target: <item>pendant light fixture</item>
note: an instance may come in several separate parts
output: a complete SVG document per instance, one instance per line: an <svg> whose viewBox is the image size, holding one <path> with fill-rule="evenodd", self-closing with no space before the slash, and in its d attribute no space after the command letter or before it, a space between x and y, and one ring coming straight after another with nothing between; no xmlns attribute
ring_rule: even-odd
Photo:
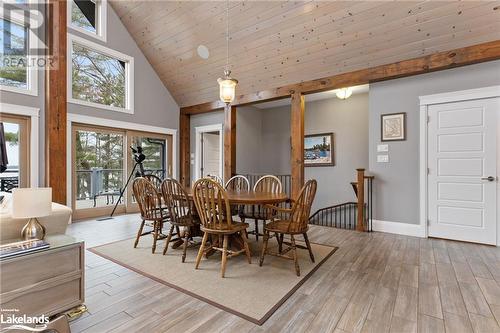
<svg viewBox="0 0 500 333"><path fill-rule="evenodd" d="M226 67L224 71L224 78L220 78L216 81L219 83L219 93L221 101L227 104L229 104L234 101L236 85L238 84L238 81L230 76L231 72L229 68L229 0L227 0L226 3Z"/></svg>

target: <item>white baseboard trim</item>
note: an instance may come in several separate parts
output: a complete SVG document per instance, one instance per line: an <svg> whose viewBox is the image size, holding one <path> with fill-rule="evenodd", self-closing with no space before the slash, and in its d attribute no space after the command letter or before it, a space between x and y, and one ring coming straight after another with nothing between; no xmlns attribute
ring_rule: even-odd
<svg viewBox="0 0 500 333"><path fill-rule="evenodd" d="M425 238L425 228L418 224L412 224L397 222L377 220L374 219L372 227L374 231L389 233L404 235Z"/></svg>

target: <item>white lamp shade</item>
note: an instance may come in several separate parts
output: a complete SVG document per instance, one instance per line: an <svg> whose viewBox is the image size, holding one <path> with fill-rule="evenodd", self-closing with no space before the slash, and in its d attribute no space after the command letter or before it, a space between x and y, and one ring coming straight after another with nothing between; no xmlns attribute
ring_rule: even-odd
<svg viewBox="0 0 500 333"><path fill-rule="evenodd" d="M17 188L12 191L12 218L31 218L42 217L50 215L52 211L52 188Z"/></svg>

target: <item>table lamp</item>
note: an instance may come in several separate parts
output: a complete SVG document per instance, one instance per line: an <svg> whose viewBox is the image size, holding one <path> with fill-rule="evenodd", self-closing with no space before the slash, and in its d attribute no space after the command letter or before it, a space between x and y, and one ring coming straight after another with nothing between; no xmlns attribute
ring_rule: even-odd
<svg viewBox="0 0 500 333"><path fill-rule="evenodd" d="M40 224L37 218L50 215L52 208L52 188L17 188L12 190L12 218L27 218L29 219L27 223L23 228L21 232L21 237L23 240L36 239L43 239L45 235L45 230L44 226Z"/></svg>

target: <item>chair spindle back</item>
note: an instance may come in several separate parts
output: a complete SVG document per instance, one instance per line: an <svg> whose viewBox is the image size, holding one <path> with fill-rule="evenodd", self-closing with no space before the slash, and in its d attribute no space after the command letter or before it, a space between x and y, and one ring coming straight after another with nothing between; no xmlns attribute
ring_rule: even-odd
<svg viewBox="0 0 500 333"><path fill-rule="evenodd" d="M231 177L227 182L224 189L239 192L248 192L250 189L250 184L248 179L244 176L240 175L238 175Z"/></svg>
<svg viewBox="0 0 500 333"><path fill-rule="evenodd" d="M161 207L161 199L160 195L154 185L148 180L142 177L137 177L139 178L134 179L133 186L133 193L135 198L137 202L143 219L152 220L158 220L163 218Z"/></svg>
<svg viewBox="0 0 500 333"><path fill-rule="evenodd" d="M204 178L196 181L193 186L193 198L203 227L207 229L220 230L226 230L231 229L232 222L231 211L226 191L224 189L219 183L209 178Z"/></svg>
<svg viewBox="0 0 500 333"><path fill-rule="evenodd" d="M292 210L290 216L291 223L289 229L293 232L298 232L307 229L308 222L311 209L315 196L317 187L317 181L313 179L306 182L306 183L302 188L297 199L292 206Z"/></svg>
<svg viewBox="0 0 500 333"><path fill-rule="evenodd" d="M142 177L150 181L157 190L159 192L161 192L161 187L162 181L158 176L151 174L147 174Z"/></svg>
<svg viewBox="0 0 500 333"><path fill-rule="evenodd" d="M281 182L278 177L277 177L273 175L265 175L260 178L255 184L253 189L255 193L256 192L277 193L281 193L282 191L282 186Z"/></svg>
<svg viewBox="0 0 500 333"><path fill-rule="evenodd" d="M161 192L165 203L170 213L170 217L174 223L180 224L184 221L181 219L192 218L192 214L191 203L187 194L185 190L181 184L175 179L167 178L161 184Z"/></svg>

